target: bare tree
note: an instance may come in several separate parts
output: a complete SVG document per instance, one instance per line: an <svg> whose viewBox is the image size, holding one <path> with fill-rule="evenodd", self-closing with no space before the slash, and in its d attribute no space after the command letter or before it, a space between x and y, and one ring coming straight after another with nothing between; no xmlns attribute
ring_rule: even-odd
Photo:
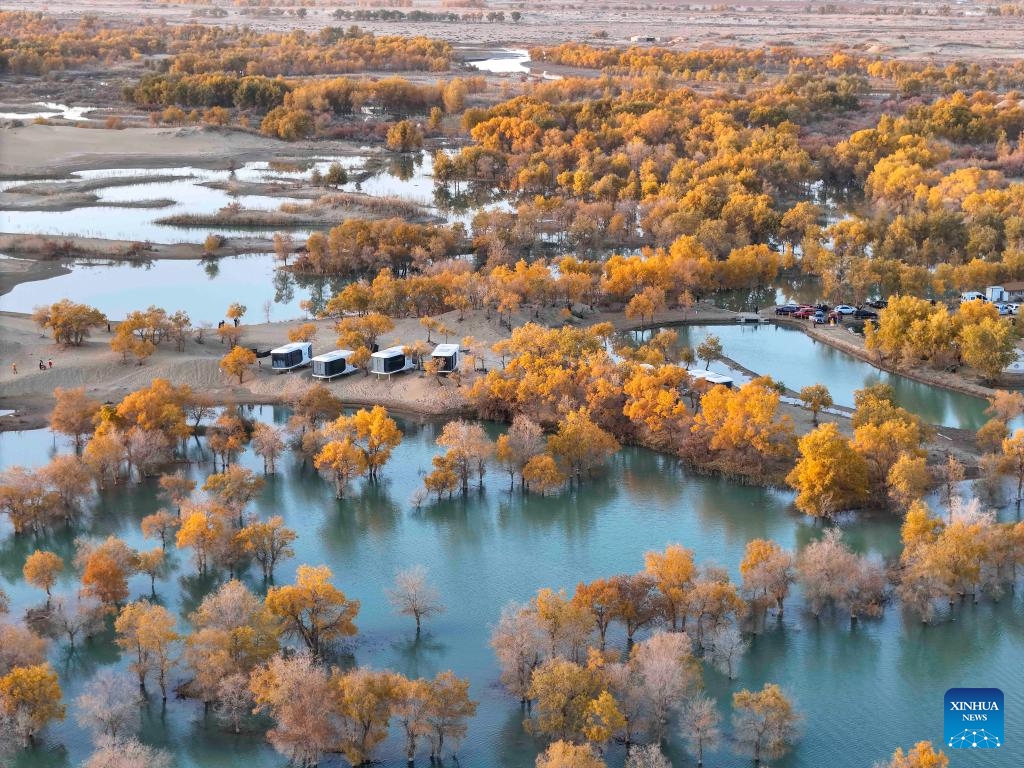
<svg viewBox="0 0 1024 768"><path fill-rule="evenodd" d="M107 610L100 601L93 597L80 596L76 597L59 597L54 601L48 616L48 633L54 636L66 636L70 647L74 649L77 636L83 635L87 638L102 630L107 613Z"/></svg>
<svg viewBox="0 0 1024 768"><path fill-rule="evenodd" d="M942 491L943 501L951 517L953 513L953 509L958 490L958 485L965 479L965 469L962 463L953 455L949 454L946 461L939 469L939 473L942 484Z"/></svg>
<svg viewBox="0 0 1024 768"><path fill-rule="evenodd" d="M235 734L240 733L241 723L246 715L252 711L254 703L253 695L250 689L248 676L240 673L236 673L223 678L217 687L217 699L215 707L215 712L223 724L230 725Z"/></svg>
<svg viewBox="0 0 1024 768"><path fill-rule="evenodd" d="M631 663L643 680L643 689L647 698L652 725L656 736L660 737L672 711L677 708L685 697L696 690L698 683L698 669L692 654L691 640L685 633L659 631L635 646L631 655Z"/></svg>
<svg viewBox="0 0 1024 768"><path fill-rule="evenodd" d="M124 739L115 739L107 737L100 740L94 752L83 764L82 768L171 768L172 762L170 754L165 751L147 746L142 744L134 738Z"/></svg>
<svg viewBox="0 0 1024 768"><path fill-rule="evenodd" d="M671 764L662 752L658 744L650 744L645 746L635 745L630 747L624 768L672 768Z"/></svg>
<svg viewBox="0 0 1024 768"><path fill-rule="evenodd" d="M255 453L264 460L264 473L275 474L276 460L285 451L284 430L278 427L258 422L254 427L252 435L252 446Z"/></svg>
<svg viewBox="0 0 1024 768"><path fill-rule="evenodd" d="M306 768L317 765L324 754L336 750L342 739L340 727L329 703L336 695L327 671L317 664L310 653L303 652L286 659L279 655L272 658L267 665L254 671L251 680L257 711L269 712L276 724L267 734L267 738L277 751L296 765Z"/></svg>
<svg viewBox="0 0 1024 768"><path fill-rule="evenodd" d="M415 617L417 636L421 630L421 619L444 613L446 609L442 603L439 591L427 581L427 569L421 565L415 565L396 574L394 588L386 590L388 600L398 613Z"/></svg>
<svg viewBox="0 0 1024 768"><path fill-rule="evenodd" d="M533 672L540 664L543 659L543 649L545 645L545 638L535 612L528 606L512 602L503 607L498 625L492 631L490 644L496 655L501 669L501 680L509 691L520 698L521 702L526 703Z"/></svg>
<svg viewBox="0 0 1024 768"><path fill-rule="evenodd" d="M855 554L845 545L838 530L833 528L819 541L809 544L799 555L797 565L799 578L814 615L818 616L826 604L840 605L848 608L852 621L861 615L878 615L882 611L885 586L884 570L880 564L865 556Z"/></svg>
<svg viewBox="0 0 1024 768"><path fill-rule="evenodd" d="M140 482L146 477L150 476L156 468L165 463L171 458L171 451L172 447L167 437L161 431L136 429L130 432L126 445L130 472L131 466L135 466Z"/></svg>
<svg viewBox="0 0 1024 768"><path fill-rule="evenodd" d="M704 651L706 657L723 673L731 680L736 677L736 670L739 661L748 648L749 644L735 626L730 624L720 626L714 629L706 639Z"/></svg>
<svg viewBox="0 0 1024 768"><path fill-rule="evenodd" d="M21 625L0 622L0 676L4 676L12 669L16 667L28 667L41 664L45 661L48 647L48 641Z"/></svg>
<svg viewBox="0 0 1024 768"><path fill-rule="evenodd" d="M83 693L76 699L77 723L90 731L95 739L104 736L116 739L137 731L140 723L140 714L139 710L142 700L138 686L131 678L108 669L101 669L86 686Z"/></svg>
<svg viewBox="0 0 1024 768"><path fill-rule="evenodd" d="M721 737L720 726L721 718L715 702L704 694L698 694L690 699L682 709L680 723L681 733L690 751L696 756L698 767L703 765L704 749L714 750L718 746Z"/></svg>

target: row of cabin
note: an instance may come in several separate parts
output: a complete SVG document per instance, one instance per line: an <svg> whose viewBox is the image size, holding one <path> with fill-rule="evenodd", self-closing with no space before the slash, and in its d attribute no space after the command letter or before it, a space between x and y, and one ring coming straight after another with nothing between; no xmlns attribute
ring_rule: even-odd
<svg viewBox="0 0 1024 768"><path fill-rule="evenodd" d="M371 356L370 363L370 372L378 376L389 376L415 368L415 363L407 357L403 346L396 346L374 352ZM458 371L460 362L460 348L458 344L446 344L437 345L431 354L432 358L440 363L439 373L448 374Z"/></svg>
<svg viewBox="0 0 1024 768"><path fill-rule="evenodd" d="M285 372L312 365L312 378L327 380L352 372L355 368L350 361L354 352L350 350L337 350L313 357L312 342L293 342L270 351L272 369L276 372ZM397 346L372 352L369 371L377 375L391 375L415 368L413 361L407 358L403 347ZM438 344L432 353L432 358L440 362L440 372L446 374L457 371L460 363L460 349L458 344Z"/></svg>

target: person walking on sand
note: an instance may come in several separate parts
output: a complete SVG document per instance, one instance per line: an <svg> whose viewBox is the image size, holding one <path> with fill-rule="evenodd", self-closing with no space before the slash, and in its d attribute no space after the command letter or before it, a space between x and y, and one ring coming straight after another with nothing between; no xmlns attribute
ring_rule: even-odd
<svg viewBox="0 0 1024 768"><path fill-rule="evenodd" d="M53 363L52 358L49 358L47 362L47 367L50 369L54 368L53 367Z"/></svg>
<svg viewBox="0 0 1024 768"><path fill-rule="evenodd" d="M12 374L16 375L18 374L17 365L16 363L12 363L11 367L12 369Z"/></svg>
<svg viewBox="0 0 1024 768"><path fill-rule="evenodd" d="M42 359L40 359L38 365L40 370L46 370L46 367Z"/></svg>

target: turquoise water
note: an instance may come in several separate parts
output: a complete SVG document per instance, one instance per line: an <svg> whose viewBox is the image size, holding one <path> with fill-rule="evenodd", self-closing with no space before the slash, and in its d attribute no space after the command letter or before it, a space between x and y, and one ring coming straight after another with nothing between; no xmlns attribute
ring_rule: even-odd
<svg viewBox="0 0 1024 768"><path fill-rule="evenodd" d="M941 389L900 376L882 371L848 354L809 337L800 330L780 325L733 324L729 325L686 326L671 327L679 334L679 344L695 347L710 333L720 337L724 355L748 369L783 382L790 389L798 391L805 386L820 383L827 385L836 405L852 407L854 391L879 381L889 384L894 388L898 404L917 414L930 424L975 430L989 419L984 412L988 402L976 397ZM711 367L725 370L724 366L717 364Z"/></svg>
<svg viewBox="0 0 1024 768"><path fill-rule="evenodd" d="M503 692L487 640L503 603L527 599L541 586L573 588L577 581L642 569L643 552L677 541L694 549L698 561L722 564L736 576L746 541L765 536L796 550L820 534L820 529L792 509L790 493L753 488L691 474L670 458L633 447L622 450L602 474L577 493L543 498L507 493L507 478L492 469L482 493L416 511L408 501L430 465L441 423L403 421L405 437L377 486L358 484L346 501L336 501L330 486L292 456L285 459L253 509L262 517L280 513L298 531L297 556L277 569L278 584L291 580L297 563L329 564L339 587L362 602L358 638L350 649L359 664L393 668L408 675L431 675L446 668L470 679L480 706L460 753L460 764L472 768L529 768L540 745L522 731L519 704ZM714 671L704 671L708 691L725 706L733 691L771 681L782 683L804 715L803 737L790 756L772 765L801 768L869 766L902 744L941 739L943 691L952 686L1000 686L1007 694L1007 747L998 754L953 759L952 766L1016 766L1024 762L1024 750L1013 736L1013 724L1024 703L1024 628L1019 597L957 608L957 620L926 628L892 607L881 620L851 625L842 615L813 620L796 595L788 602L784 620L756 639L732 684ZM165 712L152 700L145 719L144 740L173 749L181 768L276 768L285 764L256 734L228 735L192 701L170 700ZM397 570L418 563L426 564L448 607L448 613L429 621L418 643L410 620L392 615L383 592ZM135 547L152 546L140 538L138 521L157 507L152 484L108 491L96 500L90 535L121 535ZM40 539L16 538L0 523L0 583L11 594L14 614L42 601L41 593L20 582L24 557L38 546L71 557L71 535L63 531ZM74 766L89 752L88 738L71 717L49 730L41 747L14 760L16 768ZM51 654L69 702L101 665L124 664L107 635L72 658L58 645ZM197 579L186 554L174 554L175 572L156 586L161 599L182 621L215 583ZM54 450L67 450L49 432L0 433L0 465L45 463ZM899 547L896 521L866 518L844 524L850 545L880 557L895 555ZM386 768L404 765L399 743L391 739L379 753ZM676 766L693 765L670 734L667 750ZM710 766L746 765L725 749L705 762ZM254 416L283 423L284 411L262 406ZM133 596L149 593L146 576L131 581ZM260 460L247 452L240 462L259 471ZM609 764L622 765L621 748L611 750ZM66 577L56 591L70 592L76 585ZM209 472L209 464L188 469L197 477ZM622 648L625 639L616 633L611 645ZM260 578L249 576L250 586L261 590Z"/></svg>

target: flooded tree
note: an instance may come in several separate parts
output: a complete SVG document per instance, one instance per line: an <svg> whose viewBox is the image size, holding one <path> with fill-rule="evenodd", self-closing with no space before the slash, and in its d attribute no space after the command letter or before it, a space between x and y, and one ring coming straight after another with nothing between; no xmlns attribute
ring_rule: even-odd
<svg viewBox="0 0 1024 768"><path fill-rule="evenodd" d="M626 768L671 768L671 764L662 752L659 744L650 744L645 746L637 745L631 746L627 754L626 764Z"/></svg>
<svg viewBox="0 0 1024 768"><path fill-rule="evenodd" d="M394 586L386 591L388 599L395 611L401 614L414 617L416 624L416 635L420 634L422 619L442 614L446 610L438 590L427 581L427 569L421 565L415 565L396 573Z"/></svg>
<svg viewBox="0 0 1024 768"><path fill-rule="evenodd" d="M494 651L501 669L501 679L507 690L519 698L523 705L530 700L530 689L533 672L544 659L545 635L535 611L528 605L510 603L503 607L498 624L491 630L490 645Z"/></svg>
<svg viewBox="0 0 1024 768"><path fill-rule="evenodd" d="M295 764L304 768L316 766L324 754L335 750L341 740L339 724L330 703L334 697L332 682L326 670L316 664L309 653L300 653L290 657L276 656L252 673L251 688L256 706L255 711L270 714L275 724L267 733L268 740L279 753Z"/></svg>
<svg viewBox="0 0 1024 768"><path fill-rule="evenodd" d="M260 422L254 425L252 436L252 444L254 452L263 459L264 473L274 474L277 460L284 451L286 447L284 439L284 431L280 428Z"/></svg>
<svg viewBox="0 0 1024 768"><path fill-rule="evenodd" d="M59 575L64 569L64 560L53 552L36 550L26 558L22 573L27 582L45 591L47 597L46 606L50 607L51 590Z"/></svg>
<svg viewBox="0 0 1024 768"><path fill-rule="evenodd" d="M762 760L779 758L787 751L797 737L797 727L801 719L792 704L778 685L767 683L761 691L743 690L733 695L733 732L736 752L752 759L755 765L760 765Z"/></svg>
<svg viewBox="0 0 1024 768"><path fill-rule="evenodd" d="M294 556L295 552L291 545L297 538L296 532L284 526L283 518L277 514L266 521L252 522L238 532L236 536L246 552L252 555L261 566L265 580L272 581L274 569L280 560Z"/></svg>
<svg viewBox="0 0 1024 768"><path fill-rule="evenodd" d="M716 702L701 692L687 700L681 709L680 724L680 733L687 744L688 748L695 758L698 766L703 766L704 751L717 749L721 739L720 723L721 719Z"/></svg>
<svg viewBox="0 0 1024 768"><path fill-rule="evenodd" d="M330 583L331 571L327 566L314 567L301 564L296 571L296 584L270 588L266 598L266 605L269 611L281 620L283 634L293 636L302 641L314 656L321 656L327 645L336 640L357 634L354 620L360 608L360 601L348 599L345 594Z"/></svg>
<svg viewBox="0 0 1024 768"><path fill-rule="evenodd" d="M0 712L10 717L15 732L25 746L34 744L36 736L52 721L65 719L66 707L61 703L62 693L57 674L47 662L35 665L15 667L0 678Z"/></svg>
<svg viewBox="0 0 1024 768"><path fill-rule="evenodd" d="M576 744L566 741L559 740L552 743L547 748L536 760L536 768L605 768L606 764L594 751L592 746Z"/></svg>
<svg viewBox="0 0 1024 768"><path fill-rule="evenodd" d="M82 693L76 700L76 719L78 724L90 731L95 739L105 736L115 739L128 736L136 732L140 724L140 706L143 702L138 688L129 677L109 669L101 669L89 682Z"/></svg>

